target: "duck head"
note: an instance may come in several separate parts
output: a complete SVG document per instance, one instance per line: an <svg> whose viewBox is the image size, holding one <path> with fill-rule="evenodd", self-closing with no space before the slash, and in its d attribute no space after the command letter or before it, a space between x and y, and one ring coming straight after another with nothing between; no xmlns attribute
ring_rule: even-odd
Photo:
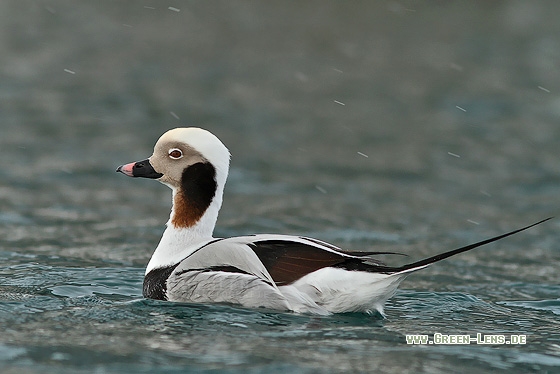
<svg viewBox="0 0 560 374"><path fill-rule="evenodd" d="M213 231L222 200L223 191L226 181L229 168L230 153L221 141L210 132L199 128L176 128L163 134L155 144L154 152L148 159L119 166L116 171L131 177L139 177L155 179L170 187L173 192L173 207L169 223L176 228L192 228L199 225L206 236L208 230Z"/></svg>

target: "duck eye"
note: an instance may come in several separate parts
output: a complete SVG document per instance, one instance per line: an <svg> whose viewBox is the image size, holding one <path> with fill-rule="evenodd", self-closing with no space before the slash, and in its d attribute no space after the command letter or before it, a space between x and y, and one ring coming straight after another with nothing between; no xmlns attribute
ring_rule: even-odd
<svg viewBox="0 0 560 374"><path fill-rule="evenodd" d="M168 155L169 153L169 157L170 157L173 159L179 159L183 157L183 154L181 150L176 148L172 148L174 149L170 149Z"/></svg>

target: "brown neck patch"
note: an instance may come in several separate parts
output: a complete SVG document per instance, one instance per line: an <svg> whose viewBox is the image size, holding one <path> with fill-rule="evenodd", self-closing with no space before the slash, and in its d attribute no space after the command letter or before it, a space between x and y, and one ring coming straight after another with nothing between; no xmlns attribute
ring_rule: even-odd
<svg viewBox="0 0 560 374"><path fill-rule="evenodd" d="M171 223L176 227L188 228L194 226L202 217L211 203L216 192L217 186L215 179L215 168L209 162L200 162L187 167L183 172L181 182L181 187L176 193L174 197L174 213L171 219Z"/></svg>
<svg viewBox="0 0 560 374"><path fill-rule="evenodd" d="M196 205L191 204L180 190L174 197L174 213L172 218L171 223L176 227L186 228L194 226L200 219L205 212L196 208Z"/></svg>

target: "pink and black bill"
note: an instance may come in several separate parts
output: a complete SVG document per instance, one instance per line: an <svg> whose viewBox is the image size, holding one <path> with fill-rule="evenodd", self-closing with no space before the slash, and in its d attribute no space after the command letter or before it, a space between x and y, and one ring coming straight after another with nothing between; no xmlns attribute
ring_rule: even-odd
<svg viewBox="0 0 560 374"><path fill-rule="evenodd" d="M116 170L116 172L120 172L130 177L140 177L144 178L157 179L162 178L163 174L156 172L151 164L150 165L149 158L145 160L131 163L119 166Z"/></svg>

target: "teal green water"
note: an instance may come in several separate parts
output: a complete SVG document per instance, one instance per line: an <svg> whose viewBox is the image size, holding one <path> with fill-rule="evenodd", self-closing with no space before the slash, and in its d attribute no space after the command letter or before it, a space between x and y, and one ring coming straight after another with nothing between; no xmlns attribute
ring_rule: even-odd
<svg viewBox="0 0 560 374"><path fill-rule="evenodd" d="M232 166L216 236L258 233L285 233L312 236L349 249L404 252L409 258L384 256L383 260L395 265L427 257L559 214L560 27L556 2L360 2L349 4L337 2L161 2L15 1L0 2L0 371L4 373L347 372L444 373L468 370L479 372L558 372L560 366L559 218L502 241L444 261L409 277L386 306L387 317L351 314L320 317L211 305L186 305L144 300L140 294L144 269L162 233L170 210L170 190L154 181L128 179L114 172L117 165L148 157L157 138L170 127L197 125L208 129L220 137L232 152ZM526 345L406 345L406 334L526 335Z"/></svg>

